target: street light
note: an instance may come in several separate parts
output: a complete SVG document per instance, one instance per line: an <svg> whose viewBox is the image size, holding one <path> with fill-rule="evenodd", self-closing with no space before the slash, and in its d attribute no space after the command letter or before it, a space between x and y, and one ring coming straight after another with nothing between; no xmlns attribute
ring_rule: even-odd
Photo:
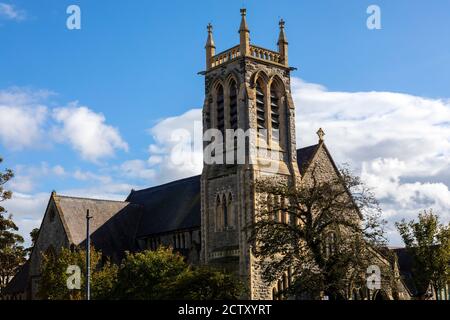
<svg viewBox="0 0 450 320"><path fill-rule="evenodd" d="M89 223L92 218L90 215L89 209L87 209L86 218L86 290L86 300L90 300L90 236Z"/></svg>

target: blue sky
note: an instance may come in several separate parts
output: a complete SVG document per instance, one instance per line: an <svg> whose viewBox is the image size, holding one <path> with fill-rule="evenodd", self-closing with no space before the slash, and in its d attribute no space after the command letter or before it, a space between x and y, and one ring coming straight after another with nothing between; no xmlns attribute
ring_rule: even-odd
<svg viewBox="0 0 450 320"><path fill-rule="evenodd" d="M203 78L196 73L204 69L204 49L207 22L213 22L216 50L221 51L238 44L239 8L246 5L252 43L274 49L278 34L278 20L282 17L286 22L290 64L300 69L292 74L298 81L298 96L299 146L314 142L314 126L328 125L327 136L339 162L348 160L371 180L382 164L404 174L397 177L400 185L432 186L427 191L443 188L441 196L447 196L450 177L445 157L448 153L448 100L450 96L450 2L446 0L420 1L390 0L250 1L128 1L0 0L0 103L8 113L8 122L24 140L18 140L0 129L0 154L5 160L4 165L17 171L16 183L11 186L19 197L7 208L19 218L24 234L40 221L50 191L116 198L125 197L128 189L143 187L196 173L198 166L176 173L161 164L165 150L159 150L166 140L163 132L197 118L204 99ZM339 122L346 110L362 112L361 119L371 121L374 111L384 109L379 103L390 97L387 102L398 101L387 112L398 115L391 123L407 129L410 120L402 115L412 112L411 105L423 98L418 110L437 108L426 124L433 129L416 136L399 129L394 135L401 140L384 139L372 144L376 153L369 158L361 157L363 148L352 150L335 137L343 137L350 142L364 135L360 126L351 131L348 122ZM408 217L421 206L428 206L430 194L407 201L392 198L387 187L379 193L391 217ZM441 137L445 143L438 145L425 157L414 162L401 158L402 148L421 148L426 141L420 138L429 133ZM98 125L98 134L108 148L101 151L75 135L78 121ZM82 30L66 29L66 8L72 4L80 5ZM370 30L366 28L367 6L375 4L381 8L382 30ZM314 108L320 105L322 112L337 105L336 100L343 105L332 118L318 118ZM395 166L414 166L419 162L425 167L407 173ZM368 99L369 92L386 93L382 98ZM444 212L450 207L446 201L435 205ZM1 4L13 9L16 15L2 10ZM438 120L442 123L438 132L432 133ZM362 100L351 93L367 93ZM442 170L434 171L427 167L431 163ZM326 96L330 104L318 104ZM402 215L395 215L406 207L410 209ZM19 125L36 129L22 131ZM11 111L18 109L17 122ZM388 93L402 93L402 96L389 96ZM393 145L400 147L390 153Z"/></svg>

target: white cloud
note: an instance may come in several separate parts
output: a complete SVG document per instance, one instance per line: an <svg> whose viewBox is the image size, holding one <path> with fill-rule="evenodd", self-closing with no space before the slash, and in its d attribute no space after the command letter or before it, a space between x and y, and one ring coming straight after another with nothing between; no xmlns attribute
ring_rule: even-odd
<svg viewBox="0 0 450 320"><path fill-rule="evenodd" d="M1 2L0 3L0 18L3 18L8 20L21 21L25 19L26 15L24 11L22 10L17 9L14 5Z"/></svg>
<svg viewBox="0 0 450 320"><path fill-rule="evenodd" d="M155 176L155 170L149 168L152 163L141 160L129 160L122 163L118 169L121 174L126 177L133 178L137 178L145 181L146 180L148 181L153 179Z"/></svg>
<svg viewBox="0 0 450 320"><path fill-rule="evenodd" d="M19 228L20 234L25 238L26 246L30 246L30 239L29 234L33 228L38 228L42 220L50 194L48 193L41 193L29 194L14 192L12 198L2 204L7 209L9 213L13 214L13 219Z"/></svg>
<svg viewBox="0 0 450 320"><path fill-rule="evenodd" d="M128 145L122 138L117 128L107 124L104 115L100 113L96 113L87 107L79 105L75 102L66 107L51 109L46 104L46 99L55 93L44 90L32 90L24 88L11 88L4 90L0 90L0 143L7 148L14 151L33 148L40 148L51 145L56 141L70 144L75 151L79 152L82 158L89 161L96 162L104 158L113 156L117 150L128 151ZM65 173L59 170L60 175Z"/></svg>
<svg viewBox="0 0 450 320"><path fill-rule="evenodd" d="M420 210L433 208L440 212L444 221L450 221L450 100L432 99L405 94L389 92L333 92L320 85L308 83L294 78L292 82L292 91L297 110L297 142L300 147L318 142L314 134L320 126L326 131L326 143L338 163L347 162L361 171L361 175L373 188L382 205L386 217L391 223L391 241L396 244L400 244L400 240L392 228L392 222L405 218L410 219L414 218Z"/></svg>
<svg viewBox="0 0 450 320"><path fill-rule="evenodd" d="M24 193L31 192L37 188L37 184L42 181L43 177L48 180L52 175L54 176L61 177L65 175L65 170L62 166L58 165L51 167L45 162L43 162L39 165L27 165L29 166L19 165L15 166L13 171L15 175L13 179L9 183L10 188L14 191Z"/></svg>
<svg viewBox="0 0 450 320"><path fill-rule="evenodd" d="M58 176L64 176L66 174L65 170L62 166L58 165L57 165L53 167L52 170L53 173Z"/></svg>
<svg viewBox="0 0 450 320"><path fill-rule="evenodd" d="M147 162L151 166L155 166L155 181L161 183L196 175L201 173L203 161L202 144L202 124L201 119L202 113L201 109L192 109L179 116L171 117L162 120L148 131L153 137L155 143L149 146L150 157Z"/></svg>
<svg viewBox="0 0 450 320"><path fill-rule="evenodd" d="M41 103L50 93L46 91L37 91L35 92L25 89L12 88L0 91L0 142L6 147L13 150L20 150L29 147L34 147L42 144L43 127L47 116L47 107Z"/></svg>
<svg viewBox="0 0 450 320"><path fill-rule="evenodd" d="M122 150L127 151L128 147L127 143L121 137L118 129L106 124L104 114L96 113L84 106L80 106L76 103L73 103L67 107L53 109L53 119L62 125L56 128L54 132L55 138L62 142L67 140L74 149L80 153L82 158L89 161L96 162L103 158L113 156L116 150Z"/></svg>

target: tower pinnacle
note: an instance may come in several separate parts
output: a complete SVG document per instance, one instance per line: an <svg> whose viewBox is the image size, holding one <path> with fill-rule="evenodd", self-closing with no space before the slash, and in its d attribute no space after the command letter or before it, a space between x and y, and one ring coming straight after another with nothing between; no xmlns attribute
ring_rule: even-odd
<svg viewBox="0 0 450 320"><path fill-rule="evenodd" d="M206 52L206 67L208 70L211 66L211 60L212 58L215 54L215 44L213 38L213 32L212 34L213 27L211 23L209 23L207 27L208 33L207 41L205 46Z"/></svg>
<svg viewBox="0 0 450 320"><path fill-rule="evenodd" d="M279 51L282 61L281 61L284 65L288 66L288 43L284 28L285 26L285 22L282 18L279 22L280 34L279 32L278 47Z"/></svg>
<svg viewBox="0 0 450 320"><path fill-rule="evenodd" d="M250 55L250 39L249 34L250 32L247 24L246 17L246 10L247 9L243 8L240 10L241 16L241 22L239 30L240 38L240 50L241 56L246 56Z"/></svg>

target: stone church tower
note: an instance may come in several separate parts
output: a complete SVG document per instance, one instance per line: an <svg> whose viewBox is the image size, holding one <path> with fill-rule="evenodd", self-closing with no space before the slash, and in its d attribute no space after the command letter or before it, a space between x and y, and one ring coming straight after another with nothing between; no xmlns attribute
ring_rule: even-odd
<svg viewBox="0 0 450 320"><path fill-rule="evenodd" d="M237 274L248 287L248 299L272 299L272 285L263 283L255 266L255 259L252 255L247 232L245 228L254 218L257 207L257 196L254 189L254 182L260 177L271 177L288 179L294 183L301 177L297 163L295 132L295 109L291 95L290 80L290 73L293 69L288 66L288 44L282 19L279 23L278 51L273 51L250 44L250 32L246 19L246 10L241 8L240 43L236 46L217 54L212 32L212 26L208 24L208 36L206 44L206 71L202 72L205 77L205 100L203 110L203 125L204 139L212 131L219 132L224 135L223 144L232 148L214 149L212 156L225 161L205 162L201 180L201 232L202 244L201 261L206 264L219 266ZM239 144L237 138L228 135L229 130L246 134L245 145ZM204 147L205 159L211 155L206 141ZM245 149L245 157L240 156Z"/></svg>

